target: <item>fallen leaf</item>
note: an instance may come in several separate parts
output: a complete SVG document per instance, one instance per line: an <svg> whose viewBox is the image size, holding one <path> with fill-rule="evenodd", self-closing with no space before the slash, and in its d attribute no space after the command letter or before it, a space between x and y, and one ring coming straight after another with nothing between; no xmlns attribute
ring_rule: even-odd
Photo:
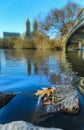
<svg viewBox="0 0 84 130"><path fill-rule="evenodd" d="M50 94L54 92L56 89L55 87L50 87L52 88L43 88L43 90L36 90L38 91L34 94L37 96L40 95L42 97L46 95L46 93L49 97L50 95Z"/></svg>

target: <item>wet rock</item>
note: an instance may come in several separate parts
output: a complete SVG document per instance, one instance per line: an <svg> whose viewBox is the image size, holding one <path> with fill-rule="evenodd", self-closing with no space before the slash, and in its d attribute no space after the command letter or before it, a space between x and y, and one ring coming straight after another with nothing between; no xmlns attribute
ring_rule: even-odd
<svg viewBox="0 0 84 130"><path fill-rule="evenodd" d="M15 121L4 125L0 125L0 130L61 130L63 129L55 128L46 128L35 126L30 123L23 121Z"/></svg>
<svg viewBox="0 0 84 130"><path fill-rule="evenodd" d="M10 101L15 95L16 94L6 94L2 92L0 92L0 109Z"/></svg>
<svg viewBox="0 0 84 130"><path fill-rule="evenodd" d="M79 86L83 88L84 90L84 77L74 76L72 81L72 85L75 86Z"/></svg>
<svg viewBox="0 0 84 130"><path fill-rule="evenodd" d="M72 85L77 88L77 89L83 97L84 95L84 77L74 76L72 81Z"/></svg>
<svg viewBox="0 0 84 130"><path fill-rule="evenodd" d="M55 92L54 95L55 99L54 103L48 106L46 106L46 110L49 112L63 112L73 114L77 114L79 111L79 99L76 91L73 87L69 85L70 86L61 86L57 87Z"/></svg>
<svg viewBox="0 0 84 130"><path fill-rule="evenodd" d="M58 85L60 86L56 87L56 89L54 93L53 94L54 98L54 102L48 105L49 104L45 105L41 103L43 102L41 100L43 99L40 99L40 102L36 111L36 117L37 115L40 116L50 113L62 112L70 114L77 114L79 111L79 99L77 93L77 92L73 87L72 85L66 85L62 86L64 85Z"/></svg>

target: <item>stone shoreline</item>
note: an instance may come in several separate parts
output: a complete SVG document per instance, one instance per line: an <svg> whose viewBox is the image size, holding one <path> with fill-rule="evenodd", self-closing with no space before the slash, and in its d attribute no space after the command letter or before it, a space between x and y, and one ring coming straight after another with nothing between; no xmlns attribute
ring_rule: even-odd
<svg viewBox="0 0 84 130"><path fill-rule="evenodd" d="M10 123L4 124L5 125L0 124L0 130L62 130L64 129L56 128L47 128L35 126L32 124L28 122L22 121L15 121Z"/></svg>

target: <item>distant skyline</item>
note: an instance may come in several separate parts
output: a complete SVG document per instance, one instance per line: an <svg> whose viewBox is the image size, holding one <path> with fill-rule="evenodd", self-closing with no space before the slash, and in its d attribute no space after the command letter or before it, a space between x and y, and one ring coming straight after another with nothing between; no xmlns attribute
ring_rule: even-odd
<svg viewBox="0 0 84 130"><path fill-rule="evenodd" d="M84 0L4 0L0 1L0 37L2 37L4 31L9 32L20 32L22 35L25 31L25 24L27 17L28 17L31 23L32 26L32 21L40 15L43 14L41 15L46 15L49 10L52 9L57 8L61 8L66 5L66 4L68 1L72 1L77 3L81 5L83 8L84 6Z"/></svg>

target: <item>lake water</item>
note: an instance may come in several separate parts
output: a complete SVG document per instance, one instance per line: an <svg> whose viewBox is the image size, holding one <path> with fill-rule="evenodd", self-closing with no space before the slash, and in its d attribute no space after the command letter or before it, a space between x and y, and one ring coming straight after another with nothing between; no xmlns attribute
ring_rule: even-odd
<svg viewBox="0 0 84 130"><path fill-rule="evenodd" d="M84 130L84 97L78 92L80 100L80 111L78 115L74 115L62 114L56 113L52 115L49 115L49 117L42 117L42 120L39 120L35 121L35 112L37 109L38 102L36 96L35 98L34 93L38 90L36 89L40 89L44 87L49 87L58 85L63 84L68 84L71 82L73 73L74 74L76 74L80 76L84 77L84 53L80 51L70 52L66 55L62 51L34 50L5 50L1 49L0 52L0 91L7 92L5 93L9 93L11 92L16 93L16 96L5 106L0 110L0 123L6 123L17 120L22 120L34 123L34 124L47 127L57 127L61 128L65 130ZM67 80L63 78L67 75Z"/></svg>

